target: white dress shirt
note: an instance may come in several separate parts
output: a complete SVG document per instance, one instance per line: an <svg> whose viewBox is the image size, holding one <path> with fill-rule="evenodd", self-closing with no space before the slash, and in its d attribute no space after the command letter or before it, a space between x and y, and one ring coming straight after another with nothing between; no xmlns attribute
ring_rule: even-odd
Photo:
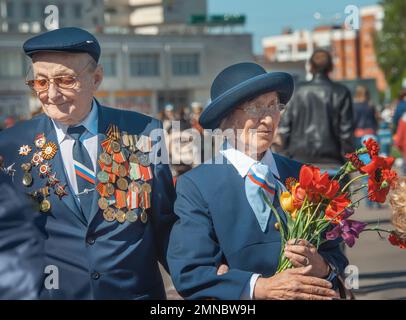
<svg viewBox="0 0 406 320"><path fill-rule="evenodd" d="M244 180L249 171L252 165L259 162L248 156L242 152L236 149L227 142L225 142L219 152L234 166ZM255 286L257 279L262 275L258 274L253 274L249 282L244 289L240 299L245 300L253 299L253 295ZM270 167L272 174L278 178L280 177L272 152L269 148L263 157L260 162L261 163Z"/></svg>
<svg viewBox="0 0 406 320"><path fill-rule="evenodd" d="M52 120L56 131L59 146L67 178L71 188L76 195L78 194L78 190L73 158L73 147L75 140L68 135L67 132L68 126L62 124L57 121ZM84 126L86 129L85 133L81 136L80 140L88 152L93 164L94 171L96 167L98 148L98 137L97 133L98 129L98 115L96 102L93 100L91 111L83 121L76 126Z"/></svg>

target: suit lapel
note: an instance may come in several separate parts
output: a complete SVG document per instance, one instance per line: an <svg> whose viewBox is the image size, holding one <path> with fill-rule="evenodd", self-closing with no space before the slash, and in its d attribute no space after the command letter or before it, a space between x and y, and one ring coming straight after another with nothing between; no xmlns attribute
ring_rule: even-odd
<svg viewBox="0 0 406 320"><path fill-rule="evenodd" d="M66 185L66 190L68 194L61 199L67 206L84 225L87 225L86 219L80 209L80 207L68 180L60 151L58 151L53 159L49 161L52 166L52 172L56 173L56 177L60 182L61 184ZM51 121L47 116L46 120L45 131L46 138L51 141L57 142L58 141L55 129Z"/></svg>

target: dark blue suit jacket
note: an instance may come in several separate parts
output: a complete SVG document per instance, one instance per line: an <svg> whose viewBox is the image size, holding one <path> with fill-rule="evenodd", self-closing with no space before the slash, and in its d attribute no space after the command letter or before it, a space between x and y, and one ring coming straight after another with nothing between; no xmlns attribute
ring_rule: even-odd
<svg viewBox="0 0 406 320"><path fill-rule="evenodd" d="M253 212L246 198L245 192L244 181L232 164L224 164L203 164L180 177L177 182L177 198L175 204L175 212L179 217L172 230L168 252L168 261L173 281L178 292L186 298L197 299L211 298L224 299L240 299L244 289L254 272L265 276L272 276L276 270L281 247L280 233L275 228L276 218L272 213L266 232L262 232ZM342 271L348 262L340 250L337 242L327 242L319 251L326 259ZM275 162L283 183L288 176L298 178L301 165L297 162L274 154ZM229 272L220 276L216 274L218 266L223 262L229 265ZM275 203L280 213L282 213L278 203Z"/></svg>
<svg viewBox="0 0 406 320"><path fill-rule="evenodd" d="M151 202L152 206L148 214L149 220L145 225L140 221L133 223L106 222L97 204L98 192L93 192L93 207L88 221L81 212L72 191L68 188L68 195L60 199L52 192L49 198L52 204L51 212L46 214L36 213L40 215L42 231L46 240L45 245L46 264L58 266L59 273L59 289L48 290L43 288L40 298L49 299L165 299L165 292L158 264L158 260L166 267L166 252L170 229L177 217L173 214L173 202L176 197L168 164L152 164L153 173ZM51 120L45 115L41 115L31 120L21 123L10 129L0 133L0 152L5 158L7 164L15 161L17 170L14 183L23 191L37 190L45 184L43 179L35 176L33 186L29 188L24 187L21 182L23 173L19 166L28 159L18 155L18 150L21 145L32 144L35 136L40 133L45 133L47 140L57 143L56 133ZM162 128L162 124L153 118L134 112L118 110L98 105L98 123L99 155L101 150L100 143L106 138L105 133L110 124L116 124L120 130L137 135L148 135L152 130ZM62 183L68 183L66 177L60 152L50 162L53 170Z"/></svg>
<svg viewBox="0 0 406 320"><path fill-rule="evenodd" d="M12 184L10 177L0 172L0 299L37 299L39 294L39 290L41 279L41 274L44 270L43 239L38 229L35 225L34 204L29 201L25 195L18 192Z"/></svg>

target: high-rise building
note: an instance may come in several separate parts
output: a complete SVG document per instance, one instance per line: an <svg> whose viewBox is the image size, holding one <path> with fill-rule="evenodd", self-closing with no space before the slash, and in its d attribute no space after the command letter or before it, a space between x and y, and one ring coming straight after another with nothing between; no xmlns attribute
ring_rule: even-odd
<svg viewBox="0 0 406 320"><path fill-rule="evenodd" d="M298 31L287 30L281 35L267 37L262 40L265 59L270 63L274 65L278 63L286 64L288 62L303 62L303 67L310 57L315 48L321 48L329 50L333 56L334 70L331 76L336 80L350 80L371 78L376 80L377 89L383 91L388 88L382 71L377 64L373 41L374 33L380 30L382 26L383 12L383 8L378 5L371 6L360 8L360 30L348 29L343 26L328 25L324 26L319 26L312 30L296 30ZM311 77L308 72L307 78Z"/></svg>
<svg viewBox="0 0 406 320"><path fill-rule="evenodd" d="M112 0L105 0L105 26L106 30L120 28L130 30L140 34L177 33L197 29L189 24L193 16L207 14L207 0Z"/></svg>

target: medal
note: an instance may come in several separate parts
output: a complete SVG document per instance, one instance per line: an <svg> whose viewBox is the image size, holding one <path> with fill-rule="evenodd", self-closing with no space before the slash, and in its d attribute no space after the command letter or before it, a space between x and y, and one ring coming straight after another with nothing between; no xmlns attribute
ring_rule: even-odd
<svg viewBox="0 0 406 320"><path fill-rule="evenodd" d="M44 162L43 161L44 159L42 157L41 152L36 152L35 154L34 152L31 162L34 166L37 166Z"/></svg>
<svg viewBox="0 0 406 320"><path fill-rule="evenodd" d="M115 191L115 189L113 185L114 184L108 183L105 185L107 194L111 196L114 195Z"/></svg>
<svg viewBox="0 0 406 320"><path fill-rule="evenodd" d="M40 149L42 149L44 146L46 142L46 139L44 133L40 134L38 134L35 139L34 142L35 146Z"/></svg>
<svg viewBox="0 0 406 320"><path fill-rule="evenodd" d="M110 208L108 208L103 211L103 216L106 221L111 222L115 220L115 214L114 209Z"/></svg>
<svg viewBox="0 0 406 320"><path fill-rule="evenodd" d="M109 206L109 205L106 199L104 198L100 198L98 201L98 205L101 210L106 210Z"/></svg>
<svg viewBox="0 0 406 320"><path fill-rule="evenodd" d="M121 151L121 147L119 143L116 141L112 140L110 143L111 149L114 153L117 153Z"/></svg>
<svg viewBox="0 0 406 320"><path fill-rule="evenodd" d="M26 156L32 151L32 148L28 145L24 145L19 148L19 155Z"/></svg>
<svg viewBox="0 0 406 320"><path fill-rule="evenodd" d="M41 156L42 154L43 159L47 160L51 160L56 155L58 148L56 144L52 142L48 142L42 147L42 151Z"/></svg>
<svg viewBox="0 0 406 320"><path fill-rule="evenodd" d="M143 210L140 216L142 223L146 224L144 223L146 223L148 219L147 218L147 212L146 214L145 210Z"/></svg>
<svg viewBox="0 0 406 320"><path fill-rule="evenodd" d="M97 177L100 182L103 183L108 183L109 181L109 174L104 171L101 171L97 173Z"/></svg>
<svg viewBox="0 0 406 320"><path fill-rule="evenodd" d="M136 152L137 150L136 146L137 140L137 136L135 135L129 135L129 145L128 149L132 152Z"/></svg>
<svg viewBox="0 0 406 320"><path fill-rule="evenodd" d="M119 178L117 181L117 186L119 189L124 191L128 189L128 183L126 179L124 178Z"/></svg>
<svg viewBox="0 0 406 320"><path fill-rule="evenodd" d="M55 188L54 192L59 198L60 199L61 199L68 194L65 189L66 187L66 183L65 185L58 184L54 186L56 187Z"/></svg>
<svg viewBox="0 0 406 320"><path fill-rule="evenodd" d="M129 162L132 163L138 164L139 162L139 160L137 156L135 155L137 154L132 153L129 158Z"/></svg>
<svg viewBox="0 0 406 320"><path fill-rule="evenodd" d="M23 185L26 187L30 187L32 185L33 179L31 174L27 172L25 173L24 174L22 180Z"/></svg>
<svg viewBox="0 0 406 320"><path fill-rule="evenodd" d="M136 153L136 155L138 159L140 164L145 167L149 166L151 163L149 157L149 155L141 152L140 151Z"/></svg>
<svg viewBox="0 0 406 320"><path fill-rule="evenodd" d="M110 166L112 162L112 158L111 157L107 152L103 152L100 156L99 158L101 162L107 166Z"/></svg>
<svg viewBox="0 0 406 320"><path fill-rule="evenodd" d="M111 139L118 141L120 141L120 133L118 127L115 125L113 125L111 124L108 129L106 133L107 136Z"/></svg>
<svg viewBox="0 0 406 320"><path fill-rule="evenodd" d="M119 209L116 213L116 220L120 223L124 223L126 219L126 213L124 211L120 210Z"/></svg>
<svg viewBox="0 0 406 320"><path fill-rule="evenodd" d="M135 163L130 163L130 177L132 180L136 180L141 179L142 175L141 174L141 166L139 164Z"/></svg>
<svg viewBox="0 0 406 320"><path fill-rule="evenodd" d="M39 170L39 172L41 176L45 176L49 174L51 170L51 166L47 163L40 165Z"/></svg>
<svg viewBox="0 0 406 320"><path fill-rule="evenodd" d="M138 216L134 210L129 210L126 214L126 220L131 223L133 223L137 221L138 217Z"/></svg>
<svg viewBox="0 0 406 320"><path fill-rule="evenodd" d="M127 176L127 170L125 166L123 165L119 165L118 168L118 176L122 178Z"/></svg>
<svg viewBox="0 0 406 320"><path fill-rule="evenodd" d="M60 182L56 177L56 173L48 175L48 185L52 187L53 187Z"/></svg>
<svg viewBox="0 0 406 320"><path fill-rule="evenodd" d="M47 200L46 199L42 201L41 200L40 207L40 211L44 213L48 212L49 211L51 207L51 203Z"/></svg>

